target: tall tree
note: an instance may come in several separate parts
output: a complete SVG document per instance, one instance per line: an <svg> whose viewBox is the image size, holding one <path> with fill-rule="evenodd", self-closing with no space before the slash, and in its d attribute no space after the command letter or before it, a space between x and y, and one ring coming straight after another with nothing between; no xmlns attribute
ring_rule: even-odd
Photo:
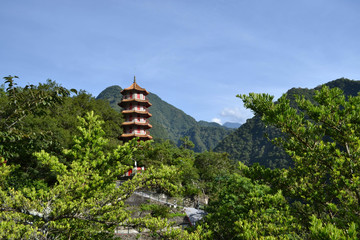
<svg viewBox="0 0 360 240"><path fill-rule="evenodd" d="M105 122L103 128L106 134L106 138L111 141L105 146L109 151L117 146L119 142L117 138L121 133L122 115L111 108L105 101L97 100L90 95L83 91L69 90L62 87L52 80L48 80L44 83L22 87L16 85L17 76L9 76L5 78L5 85L0 90L0 154L10 165L18 165L18 171L12 174L14 184L41 184L41 182L53 183L56 177L46 167L39 165L37 159L33 156L33 152L43 150L56 154L61 157L62 150L71 146L73 134L78 134L77 125L77 116L85 116L86 112L92 111L101 116ZM70 97L71 92L75 93ZM17 179L22 179L22 181L17 181Z"/></svg>
<svg viewBox="0 0 360 240"><path fill-rule="evenodd" d="M98 239L111 238L114 234L114 230L117 226L127 224L140 224L138 220L132 221L130 214L124 205L124 201L136 190L146 187L155 187L170 192L177 191L177 187L168 181L176 175L175 169L170 167L162 167L155 170L151 168L129 180L117 187L115 180L130 167L122 164L132 158L132 154L140 143L133 141L117 147L112 153L104 153L104 147L107 143L101 126L102 122L91 112L84 118L79 118L80 122L79 130L82 134L74 137L74 144L72 148L63 152L64 156L69 160L66 164L59 161L58 157L42 151L35 154L38 160L49 168L56 176L56 183L52 186L37 189L33 187L24 187L17 189L7 186L7 182L15 168L11 166L4 165L0 167L0 238L25 239ZM151 223L155 224L156 219L145 219L140 223L147 226Z"/></svg>
<svg viewBox="0 0 360 240"><path fill-rule="evenodd" d="M235 173L230 175L220 183L219 192L211 198L209 204L206 208L207 214L205 221L212 234L211 239L281 239L298 239L299 235L297 233L301 227L291 213L289 205L280 191L274 192L269 186L254 182L248 178ZM247 168L247 167L241 164L241 168Z"/></svg>
<svg viewBox="0 0 360 240"><path fill-rule="evenodd" d="M41 84L39 86L27 85L23 88L17 86L15 80L19 77L15 76L4 77L5 80L6 90L1 90L0 122L0 155L6 158L12 158L15 162L21 158L20 154L29 152L29 148L34 147L32 145L34 138L39 137L24 131L24 125L25 119L31 115L41 116L45 114L47 109L52 107L62 102L65 96L69 96L70 91L62 87L55 85L50 91L47 85Z"/></svg>
<svg viewBox="0 0 360 240"><path fill-rule="evenodd" d="M346 99L342 91L337 88L330 89L325 86L320 90L315 92L314 103L302 97L297 97L296 102L302 111L301 112L290 106L290 102L284 94L275 104L272 96L265 94L253 94L237 96L243 100L246 107L251 109L269 126L274 126L278 128L284 133L283 137L275 138L273 142L284 149L294 161L294 167L280 172L277 178L268 179L270 185L283 190L283 194L294 202L293 207L305 226L309 227L310 219L312 214L326 224L332 224L340 229L348 229L354 222L356 226L360 225L360 116L360 96L350 96Z"/></svg>

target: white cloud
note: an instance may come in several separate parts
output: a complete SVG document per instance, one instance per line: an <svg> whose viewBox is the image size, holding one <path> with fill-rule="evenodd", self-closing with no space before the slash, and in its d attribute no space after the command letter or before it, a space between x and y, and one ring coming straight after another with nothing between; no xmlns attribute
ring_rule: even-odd
<svg viewBox="0 0 360 240"><path fill-rule="evenodd" d="M213 122L217 123L221 125L222 125L221 119L217 118L214 118L210 121Z"/></svg>
<svg viewBox="0 0 360 240"><path fill-rule="evenodd" d="M224 108L220 114L222 117L227 119L226 121L232 122L241 123L245 122L248 118L252 117L252 113L248 110L243 108L235 107L233 108Z"/></svg>

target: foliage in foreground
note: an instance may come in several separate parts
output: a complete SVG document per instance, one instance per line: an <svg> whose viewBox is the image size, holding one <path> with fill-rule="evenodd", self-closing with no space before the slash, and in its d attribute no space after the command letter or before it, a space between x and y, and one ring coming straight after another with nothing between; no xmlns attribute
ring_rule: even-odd
<svg viewBox="0 0 360 240"><path fill-rule="evenodd" d="M260 116L255 116L246 120L246 122L234 132L226 136L217 146L214 151L228 152L230 158L244 163L247 165L252 165L256 163L273 169L276 168L284 168L293 167L293 161L283 149L271 143L270 139L281 136L281 131L277 128L263 123ZM343 90L345 96L356 96L360 90L360 81L352 80L344 78L340 78L325 84L323 84L331 88L337 87ZM307 99L314 102L315 90L321 90L321 85L313 89L301 88L295 88L289 89L286 93L287 98L290 100L290 106L299 109L295 101L296 96L303 96ZM263 138L265 134L267 137Z"/></svg>
<svg viewBox="0 0 360 240"><path fill-rule="evenodd" d="M235 169L234 164L228 157L226 153L209 152L197 153L191 150L193 144L188 137L183 137L181 146L178 147L167 140L159 142L148 142L135 154L134 158L140 166L159 166L164 165L173 166L178 169L178 181L182 187L182 195L186 197L195 197L202 194L211 195L219 185L215 181L215 179L224 177Z"/></svg>
<svg viewBox="0 0 360 240"><path fill-rule="evenodd" d="M19 169L16 165L0 164L0 238L50 239L81 238L101 239L113 237L115 226L126 225L139 229L148 228L158 239L358 239L360 222L360 96L345 98L340 89L329 89L325 87L315 95L316 104L299 97L296 101L302 112L292 107L285 95L275 103L270 95L253 94L240 96L248 107L269 126L279 128L285 136L274 140L277 145L285 150L293 159L295 167L287 169L267 169L258 165L247 167L241 164L237 173L233 173L226 155L209 152L196 154L189 149L192 145L188 138L184 138L182 147L178 148L168 142L140 144L133 142L110 149L98 118L92 112L81 118L80 135L75 137L72 147L57 154L52 151L38 151L33 155L37 163L51 172L55 179L53 183L43 182L34 183L39 179L30 179L32 184L21 184L20 179L12 178ZM202 191L211 194L207 216L203 224L192 233L173 229L173 224L159 215L133 219L123 203L136 189L147 187L170 193L178 192L195 195ZM40 94L32 100L39 104L29 112L20 110L27 104L14 105L15 98L11 100L7 92L1 91L1 116L8 116L0 120L2 146L0 150L5 159L20 159L19 163L24 164L27 159L17 157L25 150L28 156L34 150L31 139L27 135L26 119L31 115L47 114L47 107L60 105L66 96L58 95L48 98ZM116 188L114 180L131 166L134 159L146 166L148 170ZM30 88L30 92L24 89L15 92L19 98L31 92L37 93L37 88ZM53 96L51 92L44 92L45 96ZM8 125L11 130L11 134L5 130ZM181 190L174 184L180 182Z"/></svg>
<svg viewBox="0 0 360 240"><path fill-rule="evenodd" d="M72 144L72 140L73 136L79 133L77 127L77 116L83 116L90 111L94 111L95 114L100 115L105 122L102 127L109 142L106 146L106 151L112 151L118 143L117 137L121 132L122 115L111 108L106 102L100 100L96 100L84 91L68 90L62 87L53 81L49 80L45 83L41 83L37 86L33 85L27 85L24 87L18 87L16 81L17 77L9 76L4 78L6 83L0 88L0 155L6 159L8 164L17 165L18 170L13 173L9 182L15 188L27 185L43 185L43 181L48 184L52 184L56 181L55 175L51 173L47 167L42 166L32 153L43 150L58 156L61 162L66 162L61 153L64 148L70 148ZM73 96L69 95L73 92Z"/></svg>
<svg viewBox="0 0 360 240"><path fill-rule="evenodd" d="M185 183L190 189L194 179L198 177L194 166L194 152L186 148L160 149L154 147L170 157L168 161L150 162L145 173L137 176L115 189L115 179L131 167L139 155L153 155L147 148L150 144L132 142L115 148L113 143L109 144L108 140L121 133L119 129L121 118L103 106L101 101L96 101L87 94L81 92L72 97L69 96L70 92L51 81L34 86L17 87L13 76L5 77L6 89L1 88L0 129L1 144L0 151L0 224L1 238L24 239L100 238L109 237L114 234L114 228L119 225L127 225L138 229L147 228L161 238L199 239L200 233L204 234L200 228L192 233L173 229L173 224L166 219L148 216L144 218L132 219L123 202L136 190L146 187L171 194L182 192L172 183L178 183L179 179L186 180L189 184ZM85 110L94 110L107 120L105 125L93 112L83 115ZM81 126L75 131L75 115L81 115ZM75 135L72 145L68 138ZM106 127L106 139L102 126ZM139 148L141 154L134 155ZM2 164L5 159L8 165ZM30 104L25 100L31 100ZM179 153L177 158L175 152Z"/></svg>
<svg viewBox="0 0 360 240"><path fill-rule="evenodd" d="M93 113L89 113L85 118L79 118L81 122L80 130L81 136L74 137L74 146L68 150L64 150L64 154L69 160L70 164L61 163L57 157L42 151L35 154L38 159L43 165L47 165L51 171L57 175L57 181L55 185L44 189L38 189L25 187L17 190L4 186L13 169L11 166L1 166L1 173L0 205L1 231L1 237L45 239L62 238L86 238L91 239L114 235L114 228L126 222L130 216L124 205L124 201L136 190L146 187L157 187L169 192L177 191L177 187L169 183L168 179L175 175L174 169L167 167L159 168L155 170L150 168L143 174L139 174L116 188L116 178L124 173L129 167L121 163L132 157L138 143L134 141L118 147L112 153L104 154L103 148L107 141L102 137L104 133L101 127L101 123Z"/></svg>
<svg viewBox="0 0 360 240"><path fill-rule="evenodd" d="M360 102L360 96L350 96L346 99L342 91L337 88L330 89L325 86L320 90L316 91L314 99L316 103L311 102L303 97L297 97L296 101L302 112L291 107L289 101L284 94L275 105L273 97L266 94L253 94L240 96L244 102L245 106L253 110L268 125L275 126L285 133L285 137L274 139L274 143L281 147L290 155L294 162L294 167L287 170L273 170L274 175L258 174L250 173L251 177L269 185L275 190L281 190L291 205L293 214L300 222L305 231L311 232L316 227L322 225L326 230L337 229L352 238L356 236L360 223Z"/></svg>
<svg viewBox="0 0 360 240"><path fill-rule="evenodd" d="M257 239L270 237L280 239L294 239L298 237L297 232L301 228L290 212L290 208L281 191L273 192L269 186L252 182L251 179L235 173L221 183L221 189L215 197L210 202L206 209L207 213L206 221L214 239ZM240 168L246 168L243 164Z"/></svg>
<svg viewBox="0 0 360 240"><path fill-rule="evenodd" d="M346 98L341 90L336 88L330 89L326 86L315 92L314 103L300 96L295 101L302 111L292 107L286 95L282 96L277 103L273 102L273 97L266 94L252 94L239 96L243 101L246 107L251 109L269 126L276 127L282 131L283 137L276 138L272 141L287 152L294 161L294 167L287 169L269 169L256 164L248 168L241 164L239 168L240 174L236 173L219 183L219 190L210 201L206 209L209 213L205 220L211 233L211 239L359 239L360 209L360 96Z"/></svg>

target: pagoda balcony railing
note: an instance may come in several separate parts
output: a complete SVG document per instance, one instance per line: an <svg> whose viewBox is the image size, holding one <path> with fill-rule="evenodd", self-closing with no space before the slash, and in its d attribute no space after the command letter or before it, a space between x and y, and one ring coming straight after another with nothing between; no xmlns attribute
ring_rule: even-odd
<svg viewBox="0 0 360 240"><path fill-rule="evenodd" d="M137 111L149 113L149 110L145 108L140 108L139 110L136 106L130 109L125 109L128 110L133 111Z"/></svg>
<svg viewBox="0 0 360 240"><path fill-rule="evenodd" d="M128 113L132 113L130 112L126 112L129 111L133 111L141 113L149 113L149 110L145 108L142 108L138 109L137 107L133 107L129 109L124 109L123 112Z"/></svg>
<svg viewBox="0 0 360 240"><path fill-rule="evenodd" d="M131 95L130 96L126 95L124 96L122 96L122 100L134 99L141 100L148 100L148 97L142 98L140 97L139 99L136 95L135 97Z"/></svg>
<svg viewBox="0 0 360 240"><path fill-rule="evenodd" d="M137 134L146 135L150 135L150 131L146 130L145 131L143 130L139 131L135 130L130 130L123 133L128 134Z"/></svg>
<svg viewBox="0 0 360 240"><path fill-rule="evenodd" d="M144 123L150 124L150 122L146 120L142 121L140 119L140 121L137 119L131 119L133 120L127 119L126 122L142 123Z"/></svg>

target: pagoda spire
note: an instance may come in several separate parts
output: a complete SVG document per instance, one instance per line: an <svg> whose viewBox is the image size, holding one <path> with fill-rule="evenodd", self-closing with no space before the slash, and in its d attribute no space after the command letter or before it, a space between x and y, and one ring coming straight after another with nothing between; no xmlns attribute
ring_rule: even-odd
<svg viewBox="0 0 360 240"><path fill-rule="evenodd" d="M134 74L134 82L132 83L136 83L136 76Z"/></svg>

